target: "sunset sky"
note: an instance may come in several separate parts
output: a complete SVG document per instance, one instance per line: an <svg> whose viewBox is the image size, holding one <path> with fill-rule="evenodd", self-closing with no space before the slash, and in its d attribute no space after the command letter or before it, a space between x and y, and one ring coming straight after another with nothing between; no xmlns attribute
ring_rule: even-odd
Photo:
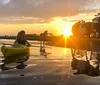
<svg viewBox="0 0 100 85"><path fill-rule="evenodd" d="M100 13L100 0L0 0L0 35L16 35L17 32L23 29L24 31L25 29L26 33L32 33L30 34L36 33L38 34L46 30L47 30L51 33L55 34L56 35L63 33L66 31L70 31L73 24L78 21L80 20L91 21L95 14L96 15L99 11Z"/></svg>

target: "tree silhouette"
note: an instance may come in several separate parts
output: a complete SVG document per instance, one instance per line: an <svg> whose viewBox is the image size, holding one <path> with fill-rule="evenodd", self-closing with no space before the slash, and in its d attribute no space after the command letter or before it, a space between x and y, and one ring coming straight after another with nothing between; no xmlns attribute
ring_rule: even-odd
<svg viewBox="0 0 100 85"><path fill-rule="evenodd" d="M80 21L76 22L72 27L72 31L73 35L78 36L79 34L78 28L80 27Z"/></svg>
<svg viewBox="0 0 100 85"><path fill-rule="evenodd" d="M83 24L84 28L86 28L86 35L89 36L90 36L90 33L91 35L93 28L92 30L93 26L92 28L92 22L85 22L87 23Z"/></svg>
<svg viewBox="0 0 100 85"><path fill-rule="evenodd" d="M46 41L46 36L48 35L48 31L44 31L44 32L40 34L40 40L42 41Z"/></svg>
<svg viewBox="0 0 100 85"><path fill-rule="evenodd" d="M93 28L100 34L100 13L98 13L98 14L94 16L96 17L92 19L93 24Z"/></svg>
<svg viewBox="0 0 100 85"><path fill-rule="evenodd" d="M79 21L75 23L72 27L72 31L73 35L78 36L86 36L84 35L90 36L90 33L91 35L93 28L92 30L93 26L92 28L92 22L85 22L85 20L82 24L81 21ZM84 34L80 34L84 31L83 30L85 31ZM82 32L79 31L82 30ZM80 30L80 28L81 28L81 29Z"/></svg>

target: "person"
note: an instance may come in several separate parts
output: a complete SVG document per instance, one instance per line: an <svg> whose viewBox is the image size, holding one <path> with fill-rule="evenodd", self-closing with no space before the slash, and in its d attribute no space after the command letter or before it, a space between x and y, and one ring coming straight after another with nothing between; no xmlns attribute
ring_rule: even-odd
<svg viewBox="0 0 100 85"><path fill-rule="evenodd" d="M20 30L22 31L18 32L16 39L14 43L14 45L17 44L21 44L31 46L31 45L27 40L25 36L25 31L24 30Z"/></svg>
<svg viewBox="0 0 100 85"><path fill-rule="evenodd" d="M46 53L45 48L41 46L40 49L40 53Z"/></svg>

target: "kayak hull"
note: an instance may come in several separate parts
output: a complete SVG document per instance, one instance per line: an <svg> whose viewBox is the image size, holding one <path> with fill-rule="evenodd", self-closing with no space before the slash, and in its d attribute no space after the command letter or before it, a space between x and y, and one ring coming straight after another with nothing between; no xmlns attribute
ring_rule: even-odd
<svg viewBox="0 0 100 85"><path fill-rule="evenodd" d="M26 54L29 54L30 52L29 47L22 45L19 44L14 46L8 46L10 47L6 46L2 46L1 48L2 54L3 52L4 57L15 56Z"/></svg>

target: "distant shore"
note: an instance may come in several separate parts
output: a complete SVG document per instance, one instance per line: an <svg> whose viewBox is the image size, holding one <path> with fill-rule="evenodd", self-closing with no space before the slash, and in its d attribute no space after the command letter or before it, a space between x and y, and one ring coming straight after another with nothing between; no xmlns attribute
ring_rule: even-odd
<svg viewBox="0 0 100 85"><path fill-rule="evenodd" d="M66 39L64 36L46 36L44 39L42 36L42 39L40 35L30 35L32 36L28 35L25 37L29 40L43 41L45 42L46 40L46 44L52 46L60 47L69 48L74 48L78 47L83 48L83 46L85 46L88 42L88 45L91 41L93 44L94 45L99 45L100 47L100 38L93 38L89 39L91 38L87 38L81 37L83 38L79 37L70 37ZM16 39L16 36L0 36L0 39Z"/></svg>

